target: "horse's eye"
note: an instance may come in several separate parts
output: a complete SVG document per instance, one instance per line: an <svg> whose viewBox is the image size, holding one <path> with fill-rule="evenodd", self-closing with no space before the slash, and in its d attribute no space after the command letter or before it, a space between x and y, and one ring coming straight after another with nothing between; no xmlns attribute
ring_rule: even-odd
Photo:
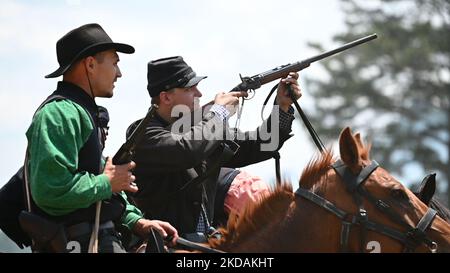
<svg viewBox="0 0 450 273"><path fill-rule="evenodd" d="M406 192L401 189L392 189L390 195L394 198L401 201L404 201L409 199L407 194L406 193Z"/></svg>

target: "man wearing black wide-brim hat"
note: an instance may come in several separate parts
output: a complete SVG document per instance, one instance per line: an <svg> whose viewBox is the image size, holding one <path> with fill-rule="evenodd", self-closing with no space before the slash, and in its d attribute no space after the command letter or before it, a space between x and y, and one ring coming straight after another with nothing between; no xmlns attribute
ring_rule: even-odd
<svg viewBox="0 0 450 273"><path fill-rule="evenodd" d="M95 101L95 97L113 97L114 82L122 75L118 66L119 58L118 52L129 54L134 53L134 48L130 45L113 42L99 24L87 24L70 31L57 41L56 50L59 67L45 78L53 78L63 75L62 81L58 82L57 89L43 104L33 117L33 121L27 132L29 161L28 180L30 185L32 201L31 211L53 221L64 224L68 242L72 241L72 246L78 244L82 252L87 251L96 217L96 204L101 201L98 231L98 252L125 252L115 228L122 225L139 235L144 236L150 232L150 228L156 228L163 236L172 235L176 238L178 233L169 223L155 220L151 221L143 218L142 213L135 207L129 204L123 191L134 192L138 190L130 171L135 165L134 161L123 165L113 165L110 158L105 162L102 158L103 140L99 126L102 119ZM44 247L38 251L53 251Z"/></svg>

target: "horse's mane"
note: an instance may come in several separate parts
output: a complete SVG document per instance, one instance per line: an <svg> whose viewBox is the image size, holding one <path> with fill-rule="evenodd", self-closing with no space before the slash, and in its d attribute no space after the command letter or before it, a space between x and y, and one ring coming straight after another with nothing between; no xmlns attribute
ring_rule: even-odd
<svg viewBox="0 0 450 273"><path fill-rule="evenodd" d="M333 154L329 151L315 157L308 163L306 167L303 171L300 179L299 186L303 188L308 189L314 192L320 192L323 186L323 183L318 183L316 182L321 181L321 177L327 173L333 160Z"/></svg>
<svg viewBox="0 0 450 273"><path fill-rule="evenodd" d="M232 213L229 217L226 228L219 228L223 238L219 240L210 240L210 245L214 248L219 248L223 250L227 250L228 246L235 246L243 242L257 232L261 231L262 227L268 228L282 220L295 196L292 189L292 183L285 182L272 189L269 194L256 202L248 205L240 217ZM311 160L303 172L300 180L301 187L309 189L314 186L320 188L320 183L315 184L328 171L333 160L333 156L331 152L326 152Z"/></svg>
<svg viewBox="0 0 450 273"><path fill-rule="evenodd" d="M226 229L220 227L219 231L223 234L221 240L210 240L210 245L214 248L218 248L226 250L228 246L239 244L252 237L251 235L261 231L264 228L268 228L273 225L278 223L285 214L291 203L294 199L294 196L291 183L284 182L277 186L273 189L271 189L269 194L263 197L259 200L253 203L249 203L239 218L234 212L229 217Z"/></svg>

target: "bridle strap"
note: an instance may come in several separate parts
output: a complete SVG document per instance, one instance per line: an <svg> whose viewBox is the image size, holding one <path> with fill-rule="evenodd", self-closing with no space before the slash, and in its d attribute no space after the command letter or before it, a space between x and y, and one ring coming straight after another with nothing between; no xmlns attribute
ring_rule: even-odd
<svg viewBox="0 0 450 273"><path fill-rule="evenodd" d="M357 191L362 196L366 198L372 204L381 212L387 215L391 220L400 225L406 228L411 228L411 226L400 218L399 218L397 214L392 211L390 205L389 205L381 200L376 198L364 189L364 188L360 187Z"/></svg>
<svg viewBox="0 0 450 273"><path fill-rule="evenodd" d="M352 193L370 176L372 172L376 170L379 166L378 162L374 160L371 163L371 164L362 169L358 176L355 176L347 166L340 159L331 165L339 175L342 179L346 185L347 189Z"/></svg>
<svg viewBox="0 0 450 273"><path fill-rule="evenodd" d="M349 234L349 228L353 225L361 225L360 218L357 216L352 216L349 222L346 220L349 214L343 210L339 208L329 201L322 197L310 191L300 188L298 188L295 194L308 200L312 202L322 208L333 214L343 221L343 228L341 231L341 249L344 248L345 249L348 244ZM407 235L402 232L393 229L369 220L364 222L365 227L369 230L374 231L400 241L403 242L407 240Z"/></svg>
<svg viewBox="0 0 450 273"><path fill-rule="evenodd" d="M352 223L350 222L342 221L341 233L340 238L340 252L344 252L342 253L348 252L348 245L349 237L352 225Z"/></svg>
<svg viewBox="0 0 450 273"><path fill-rule="evenodd" d="M426 213L421 219L414 229L410 230L407 234L407 240L404 252L412 252L415 248L423 242L430 248L432 252L435 252L437 248L437 244L429 239L426 235L425 231L430 227L437 214L437 212L433 209L429 207Z"/></svg>
<svg viewBox="0 0 450 273"><path fill-rule="evenodd" d="M342 222L340 241L340 250L343 252L347 251L350 231L352 225L357 225L361 226L360 247L362 253L368 230L374 231L397 240L405 245L405 251L411 251L423 243L430 247L433 253L437 248L437 244L429 239L426 235L425 231L430 227L436 215L436 211L430 208L420 220L416 227L414 228L400 218L399 215L392 211L390 206L381 200L374 197L361 186L364 181L374 172L379 165L376 161L372 161L371 164L362 169L356 177L340 159L331 165L341 177L354 199L359 208L358 214L353 216L349 219L350 214L339 208L329 201L322 197L306 189L298 188L295 194L308 200L338 217ZM390 219L408 229L408 232L402 232L384 225L369 220L366 212L363 206L361 197L366 197L368 201L374 205L380 211L388 215Z"/></svg>
<svg viewBox="0 0 450 273"><path fill-rule="evenodd" d="M425 231L431 224L435 217L437 213L433 208L429 208L425 214L420 220L416 227L414 228L410 225L404 221L392 210L390 206L381 200L376 198L364 189L363 187L358 188L358 193L365 197L381 212L385 214L394 222L402 226L408 230L406 238L403 242L405 245L405 252L409 251L419 245L423 242L432 249L437 245L426 236ZM420 224L420 230L418 228Z"/></svg>
<svg viewBox="0 0 450 273"><path fill-rule="evenodd" d="M306 190L302 188L298 188L295 193L295 194L308 200L314 203L320 207L324 209L333 214L342 220L346 220L347 212L337 207L332 203L324 198L310 191Z"/></svg>
<svg viewBox="0 0 450 273"><path fill-rule="evenodd" d="M418 224L417 223L416 229L422 232L425 232L432 223L437 213L434 209L430 208L429 208L427 212L421 219Z"/></svg>

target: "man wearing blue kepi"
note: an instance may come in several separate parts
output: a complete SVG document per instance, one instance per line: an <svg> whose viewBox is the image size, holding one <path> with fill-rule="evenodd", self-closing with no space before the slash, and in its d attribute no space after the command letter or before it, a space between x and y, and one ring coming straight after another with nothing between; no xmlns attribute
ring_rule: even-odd
<svg viewBox="0 0 450 273"><path fill-rule="evenodd" d="M68 241L78 242L83 253L87 251L96 215L96 202L102 202L98 235L98 252L125 252L116 229L122 224L136 234L145 237L153 227L163 236L172 236L176 241L177 231L168 222L144 219L141 211L127 201L124 191L134 192L138 190L133 182L135 178L130 171L136 166L134 162L122 165L113 165L111 158L102 161L102 153L104 137L99 129L99 111L95 101L96 97L113 97L114 82L122 75L118 66L119 58L117 52L130 54L135 52L133 46L113 42L99 24L87 24L73 30L62 37L56 44L57 56L60 67L45 78L53 78L63 75L63 79L58 84L56 91L44 103L36 113L26 134L28 141L28 178L30 185L32 200L32 212L53 221L64 225ZM38 249L38 251L51 251L51 249Z"/></svg>

